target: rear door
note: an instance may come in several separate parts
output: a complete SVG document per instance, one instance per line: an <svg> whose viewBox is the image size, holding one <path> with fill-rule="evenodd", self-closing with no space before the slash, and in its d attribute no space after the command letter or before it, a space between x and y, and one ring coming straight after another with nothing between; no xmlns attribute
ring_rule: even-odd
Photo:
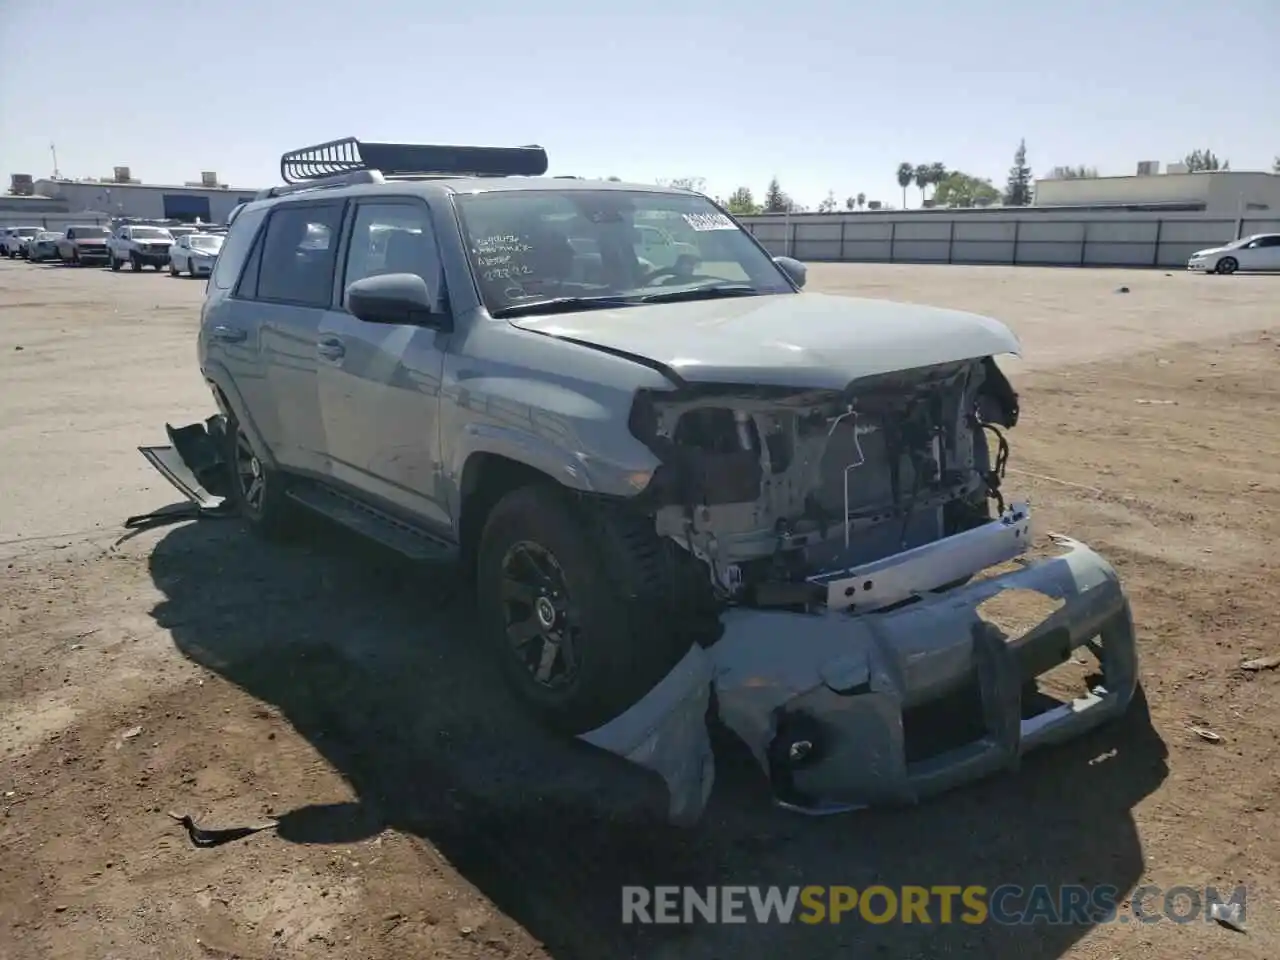
<svg viewBox="0 0 1280 960"><path fill-rule="evenodd" d="M269 214L230 301L231 335L252 339L257 350L252 375L260 379L246 391L256 396L252 404L269 408L253 414L279 465L302 473L327 473L317 380L317 341L322 316L332 303L338 240L345 204L344 200L279 204Z"/></svg>
<svg viewBox="0 0 1280 960"><path fill-rule="evenodd" d="M446 309L443 269L427 205L420 198L379 198L356 201L351 214L337 302L323 318L318 345L320 356L320 402L333 478L379 504L442 531L449 529L449 516L440 483L439 404L444 354L449 334L425 326L365 323L345 309L345 289L356 280L382 273L415 273L425 279L438 309Z"/></svg>

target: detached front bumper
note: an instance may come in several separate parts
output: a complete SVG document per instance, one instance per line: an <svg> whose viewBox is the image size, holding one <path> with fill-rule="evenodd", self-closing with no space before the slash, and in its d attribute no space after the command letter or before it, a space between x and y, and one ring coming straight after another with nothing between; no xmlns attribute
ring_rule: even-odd
<svg viewBox="0 0 1280 960"><path fill-rule="evenodd" d="M686 702L706 702L706 682L713 687L719 719L747 744L770 779L779 805L813 815L877 804L908 803L999 771L1015 770L1027 751L1071 739L1126 711L1138 682L1134 630L1129 606L1113 567L1083 543L1054 536L1059 553L998 574L987 571L994 542L1014 536L1006 519L932 545L925 555L904 554L879 563L879 579L900 588L930 570L949 578L965 556L980 560L969 583L947 590L913 590L910 602L866 614L832 610L813 615L740 609L724 615L724 636L707 650L694 650L673 675L686 678ZM628 730L627 749L615 750L664 776L671 791L672 815L686 821L701 812L712 774L690 775L699 762L711 763L697 711L670 709L657 717L649 696L615 721L585 738L612 750L611 729ZM1060 605L1018 636L1008 636L979 612L983 602L1012 590L1031 591ZM1096 657L1100 675L1075 697L1052 705L1034 689L1034 681L1085 647ZM633 724L648 711L651 735L639 738ZM673 695L668 682L661 696L669 704ZM1028 525L1019 521L1018 534L1025 541Z"/></svg>

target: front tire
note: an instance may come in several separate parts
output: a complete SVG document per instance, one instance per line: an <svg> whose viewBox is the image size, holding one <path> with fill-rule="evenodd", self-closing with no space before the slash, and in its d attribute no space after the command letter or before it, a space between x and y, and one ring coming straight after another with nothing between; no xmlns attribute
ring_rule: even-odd
<svg viewBox="0 0 1280 960"><path fill-rule="evenodd" d="M113 254L109 256L109 261L110 269L115 272L119 272L121 268L121 263Z"/></svg>
<svg viewBox="0 0 1280 960"><path fill-rule="evenodd" d="M672 629L674 618L665 614L657 562L661 545L652 529L641 533L614 522L600 505L579 499L549 483L522 487L506 495L492 511L481 535L476 566L476 590L482 630L513 693L549 728L575 735L597 728L624 712L658 683L689 649L690 640Z"/></svg>
<svg viewBox="0 0 1280 960"><path fill-rule="evenodd" d="M143 266L141 260L135 255L131 255L130 260L131 270L134 272L141 272Z"/></svg>
<svg viewBox="0 0 1280 960"><path fill-rule="evenodd" d="M1234 273L1238 268L1238 261L1233 257L1224 257L1218 263L1216 267L1215 272L1221 275L1229 275Z"/></svg>
<svg viewBox="0 0 1280 960"><path fill-rule="evenodd" d="M168 267L168 271L171 277L179 277L179 271L174 261L170 260Z"/></svg>
<svg viewBox="0 0 1280 960"><path fill-rule="evenodd" d="M268 540L281 539L293 531L296 509L286 495L284 477L259 458L244 430L233 415L227 417L225 433L225 456L230 472L231 499L241 516L254 533Z"/></svg>

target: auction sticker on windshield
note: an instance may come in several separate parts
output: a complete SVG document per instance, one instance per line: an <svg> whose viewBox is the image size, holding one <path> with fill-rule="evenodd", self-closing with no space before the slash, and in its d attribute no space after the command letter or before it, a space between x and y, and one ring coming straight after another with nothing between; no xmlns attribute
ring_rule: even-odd
<svg viewBox="0 0 1280 960"><path fill-rule="evenodd" d="M684 214L683 218L694 231L734 230L738 228L729 217L723 214L713 213L709 214Z"/></svg>

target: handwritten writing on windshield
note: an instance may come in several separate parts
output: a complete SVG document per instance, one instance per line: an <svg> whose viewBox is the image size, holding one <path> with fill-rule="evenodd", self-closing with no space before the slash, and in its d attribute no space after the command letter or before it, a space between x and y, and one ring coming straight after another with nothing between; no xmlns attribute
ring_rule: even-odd
<svg viewBox="0 0 1280 960"><path fill-rule="evenodd" d="M532 274L534 270L522 260L534 248L515 235L495 235L476 240L472 249L472 254L481 277L484 281L511 280Z"/></svg>

